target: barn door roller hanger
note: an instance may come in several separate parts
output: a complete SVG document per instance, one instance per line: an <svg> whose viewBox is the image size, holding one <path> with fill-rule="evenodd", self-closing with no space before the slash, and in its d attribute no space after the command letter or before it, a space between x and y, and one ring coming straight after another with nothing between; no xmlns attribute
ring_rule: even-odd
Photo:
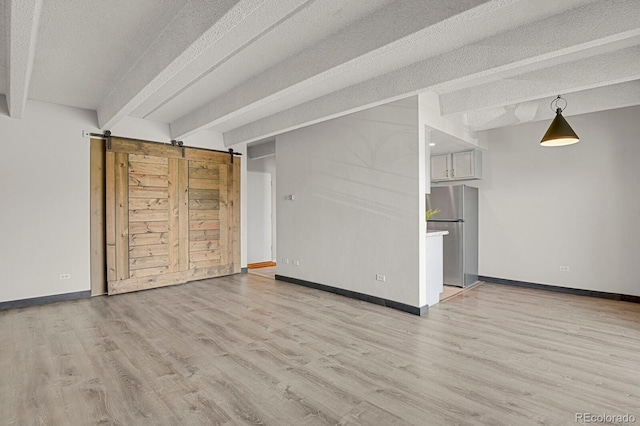
<svg viewBox="0 0 640 426"><path fill-rule="evenodd" d="M102 139L106 140L106 149L109 150L111 149L111 140L112 136L111 131L105 130L103 134L84 131L82 133L83 137L90 138ZM219 150L194 147L188 147L191 149L197 149L216 152L225 153L229 153L231 157L231 163L233 163L234 156L241 156L242 153L235 151L231 148L226 151ZM155 143L165 145L176 146L182 148L182 157L184 157L184 150L187 146L184 145L183 141L172 140L168 143L161 142L155 141L149 141L145 140L142 142ZM116 136L123 139L131 139L126 137Z"/></svg>

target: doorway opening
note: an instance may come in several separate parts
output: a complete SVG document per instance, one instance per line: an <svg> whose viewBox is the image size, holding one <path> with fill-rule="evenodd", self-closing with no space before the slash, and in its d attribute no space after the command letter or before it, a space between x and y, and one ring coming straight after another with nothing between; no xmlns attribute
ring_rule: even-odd
<svg viewBox="0 0 640 426"><path fill-rule="evenodd" d="M266 278L275 279L276 265L276 166L275 139L248 146L247 154L247 253L248 273L259 275Z"/></svg>

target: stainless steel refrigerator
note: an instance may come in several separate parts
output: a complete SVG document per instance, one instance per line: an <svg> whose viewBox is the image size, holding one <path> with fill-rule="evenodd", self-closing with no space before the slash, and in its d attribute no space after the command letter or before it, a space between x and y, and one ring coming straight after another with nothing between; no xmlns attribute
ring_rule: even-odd
<svg viewBox="0 0 640 426"><path fill-rule="evenodd" d="M431 218L426 225L428 230L448 231L450 234L443 236L443 262L444 284L461 287L467 287L478 281L478 189L464 185L432 187L431 194L426 194L426 201L427 209L440 209L439 213Z"/></svg>

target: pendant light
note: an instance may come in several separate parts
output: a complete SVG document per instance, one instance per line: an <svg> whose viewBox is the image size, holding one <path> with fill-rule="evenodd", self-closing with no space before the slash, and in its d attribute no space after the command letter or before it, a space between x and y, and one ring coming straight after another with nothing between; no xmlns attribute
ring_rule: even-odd
<svg viewBox="0 0 640 426"><path fill-rule="evenodd" d="M552 101L550 107L557 114L543 137L540 143L543 146L551 146L553 147L573 144L579 142L579 138L562 115L562 111L566 109L567 103L559 94L558 97ZM560 101L564 101L564 108L560 108L559 105Z"/></svg>

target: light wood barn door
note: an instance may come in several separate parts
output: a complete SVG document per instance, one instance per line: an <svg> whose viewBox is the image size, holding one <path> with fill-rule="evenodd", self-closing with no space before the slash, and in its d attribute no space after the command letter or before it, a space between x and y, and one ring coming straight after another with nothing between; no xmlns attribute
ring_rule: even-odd
<svg viewBox="0 0 640 426"><path fill-rule="evenodd" d="M105 154L107 227L106 234L108 295L182 283L240 272L240 244L239 240L240 206L239 200L240 176L240 158L232 158L230 154L113 138Z"/></svg>

